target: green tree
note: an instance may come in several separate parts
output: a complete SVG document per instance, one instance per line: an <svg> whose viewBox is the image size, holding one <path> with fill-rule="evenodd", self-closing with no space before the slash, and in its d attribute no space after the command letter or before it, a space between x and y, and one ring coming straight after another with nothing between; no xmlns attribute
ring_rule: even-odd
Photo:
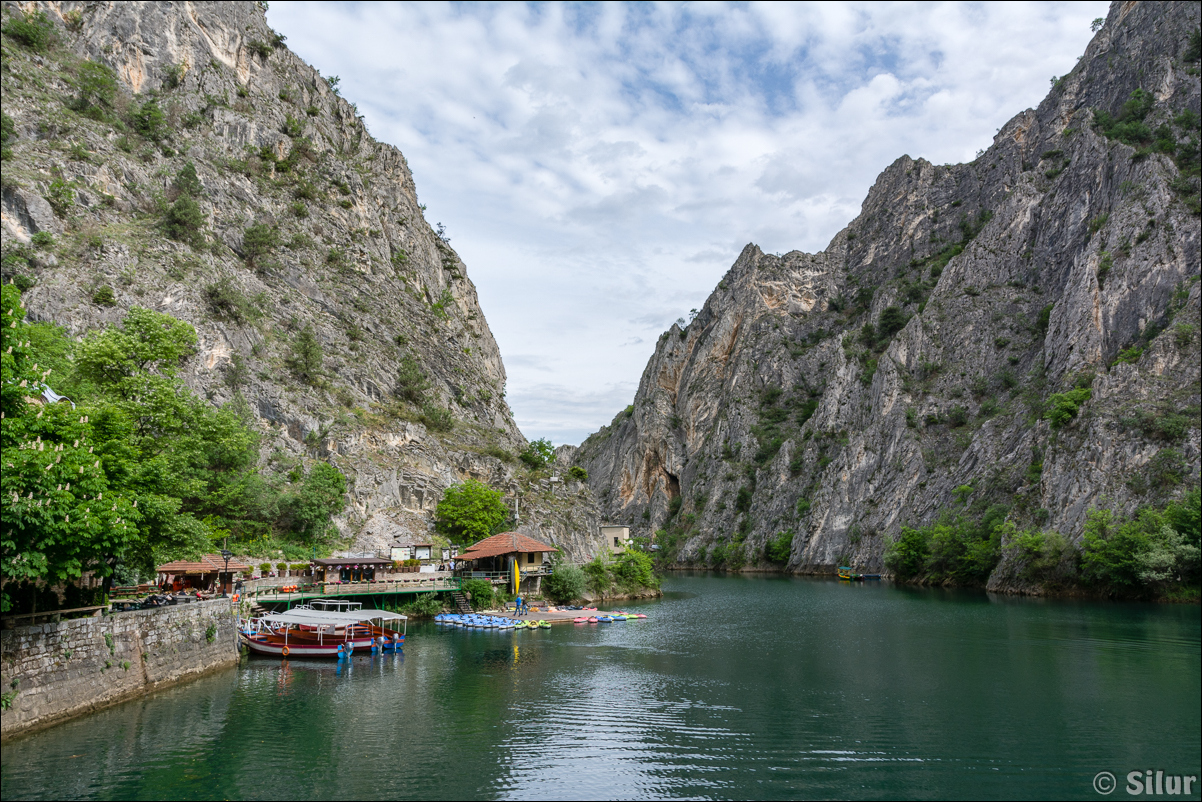
<svg viewBox="0 0 1202 802"><path fill-rule="evenodd" d="M500 491L496 491L473 479L469 479L462 484L448 488L435 509L435 530L460 544L472 543L493 534L508 521L509 513Z"/></svg>
<svg viewBox="0 0 1202 802"><path fill-rule="evenodd" d="M174 184L176 191L183 195L187 195L193 198L199 198L203 193L203 186L200 181L194 163L189 161L178 171Z"/></svg>
<svg viewBox="0 0 1202 802"><path fill-rule="evenodd" d="M248 227L244 233L242 246L244 256L251 265L260 267L260 260L274 252L278 245L279 239L277 230L265 224L260 223Z"/></svg>
<svg viewBox="0 0 1202 802"><path fill-rule="evenodd" d="M310 384L314 384L321 378L323 371L323 349L311 325L306 325L298 334L292 345L292 354L287 361L290 368L297 377Z"/></svg>
<svg viewBox="0 0 1202 802"><path fill-rule="evenodd" d="M155 99L151 98L135 110L132 115L131 122L132 127L145 138L155 142L161 141L165 134L165 115Z"/></svg>
<svg viewBox="0 0 1202 802"><path fill-rule="evenodd" d="M555 450L550 440L544 438L530 442L526 450L518 456L527 466L533 470L541 469L555 459Z"/></svg>
<svg viewBox="0 0 1202 802"><path fill-rule="evenodd" d="M765 556L768 561L776 563L787 563L791 553L791 548L794 535L792 529L778 533L777 537L767 542L765 546Z"/></svg>
<svg viewBox="0 0 1202 802"><path fill-rule="evenodd" d="M908 319L902 310L896 306L889 306L882 311L879 319L877 328L879 338L883 340L890 337L902 329L906 324Z"/></svg>
<svg viewBox="0 0 1202 802"><path fill-rule="evenodd" d="M286 523L303 542L312 543L328 539L337 531L329 519L341 513L346 503L346 478L339 470L325 463L318 463L294 491L286 496L282 504L286 511Z"/></svg>
<svg viewBox="0 0 1202 802"><path fill-rule="evenodd" d="M184 360L195 352L198 340L194 328L189 324L167 315L136 306L128 312L121 328L113 327L89 334L79 345L76 362L81 375L129 402L139 404L146 400L151 387L157 387L165 380L175 379Z"/></svg>
<svg viewBox="0 0 1202 802"><path fill-rule="evenodd" d="M180 195L168 209L163 222L164 229L168 236L176 240L190 245L195 248L204 247L205 241L203 230L206 222L206 216L192 195L184 193Z"/></svg>
<svg viewBox="0 0 1202 802"><path fill-rule="evenodd" d="M411 354L407 354L402 357L397 374L396 394L401 398L416 405L423 405L425 398L425 393L429 386L426 376L417 360Z"/></svg>
<svg viewBox="0 0 1202 802"><path fill-rule="evenodd" d="M542 590L544 595L557 603L565 604L583 597L586 590L586 578L582 569L572 565L557 565L550 576L545 577L542 581Z"/></svg>
<svg viewBox="0 0 1202 802"><path fill-rule="evenodd" d="M468 579L463 581L461 589L469 597L471 607L475 610L491 608L495 600L495 595L492 583L485 579Z"/></svg>
<svg viewBox="0 0 1202 802"><path fill-rule="evenodd" d="M113 70L106 65L91 61L84 61L77 69L75 79L79 92L74 107L79 111L86 111L90 109L108 110L112 108L117 93L117 78Z"/></svg>
<svg viewBox="0 0 1202 802"><path fill-rule="evenodd" d="M152 573L155 562L198 555L226 533L236 542L262 542L281 537L283 548L326 542L334 533L329 520L344 508L345 478L329 465L298 474L288 492L281 493L278 481L258 473L259 438L249 424L251 412L240 398L218 409L184 386L179 367L195 351L196 331L182 321L145 309L132 309L121 326L93 332L77 344L51 324L25 324L17 287L4 287L4 341L2 393L4 439L2 486L4 503L0 553L6 577L59 580L89 569L106 575L119 565L128 575ZM78 408L63 404L45 408L27 402L52 375L55 388L68 391ZM63 536L69 513L70 539Z"/></svg>
<svg viewBox="0 0 1202 802"><path fill-rule="evenodd" d="M633 592L643 589L658 589L659 581L654 572L653 563L650 556L641 552L629 550L619 555L611 569L615 582L626 592Z"/></svg>
<svg viewBox="0 0 1202 802"><path fill-rule="evenodd" d="M587 588L591 592L602 597L611 590L613 581L607 556L605 553L596 555L592 561L582 566L582 570L585 575Z"/></svg>
<svg viewBox="0 0 1202 802"><path fill-rule="evenodd" d="M87 414L64 403L48 406L26 402L26 398L38 399L52 371L32 347L34 339L47 340L47 330L40 338L32 336L17 287L5 284L0 293L3 326L0 331L0 456L3 462L0 481L0 569L8 582L43 579L53 583L77 579L83 570L92 569L103 575L108 569L107 557L122 550L127 542L137 537L140 518L136 495L111 487L103 454L96 451L96 437ZM0 597L0 609L11 609L8 585Z"/></svg>
<svg viewBox="0 0 1202 802"><path fill-rule="evenodd" d="M929 552L929 535L925 530L907 527L903 527L899 536L887 549L884 560L886 567L900 579L909 579L918 577L924 572Z"/></svg>

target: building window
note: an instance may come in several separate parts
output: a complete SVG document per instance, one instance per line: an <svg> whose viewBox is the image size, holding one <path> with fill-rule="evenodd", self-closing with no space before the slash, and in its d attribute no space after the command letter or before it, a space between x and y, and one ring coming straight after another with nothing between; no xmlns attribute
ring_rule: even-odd
<svg viewBox="0 0 1202 802"><path fill-rule="evenodd" d="M536 556L534 553L528 553L527 555L528 559L527 560L528 564L534 564Z"/></svg>
<svg viewBox="0 0 1202 802"><path fill-rule="evenodd" d="M615 536L614 541L614 547L620 547L620 538Z"/></svg>

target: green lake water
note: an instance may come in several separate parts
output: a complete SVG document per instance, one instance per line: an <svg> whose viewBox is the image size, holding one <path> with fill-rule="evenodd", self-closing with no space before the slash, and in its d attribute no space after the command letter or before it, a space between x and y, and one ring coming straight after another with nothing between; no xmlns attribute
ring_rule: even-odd
<svg viewBox="0 0 1202 802"><path fill-rule="evenodd" d="M1112 798L1128 798L1125 774L1144 769L1202 776L1202 612L1199 607L1017 599L961 592L783 577L727 577L699 574L668 577L663 600L625 605L650 616L641 622L556 627L534 632L445 630L432 624L411 625L404 655L356 657L350 666L318 661L245 659L240 667L108 709L5 744L0 769L0 794L5 800L77 798L119 799L696 798L1103 798L1091 785L1097 772L1110 771L1119 779Z"/></svg>

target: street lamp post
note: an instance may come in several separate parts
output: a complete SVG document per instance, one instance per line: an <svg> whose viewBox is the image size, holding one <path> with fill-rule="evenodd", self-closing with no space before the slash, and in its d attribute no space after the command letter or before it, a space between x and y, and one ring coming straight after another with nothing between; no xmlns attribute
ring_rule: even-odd
<svg viewBox="0 0 1202 802"><path fill-rule="evenodd" d="M229 561L234 554L226 548L221 551L221 556L223 557L225 565L225 569L223 573L222 592L223 590L222 597L228 596L226 589L226 583L224 577L228 575L228 565Z"/></svg>

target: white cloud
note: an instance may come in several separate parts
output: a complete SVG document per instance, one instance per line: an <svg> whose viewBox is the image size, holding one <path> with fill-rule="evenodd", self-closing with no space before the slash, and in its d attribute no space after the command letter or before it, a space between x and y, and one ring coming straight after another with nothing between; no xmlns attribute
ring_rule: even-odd
<svg viewBox="0 0 1202 802"><path fill-rule="evenodd" d="M956 4L549 5L329 4L276 2L268 17L293 49L325 73L341 75L343 95L357 103L374 135L405 152L430 220L445 222L472 276L509 371L509 400L525 435L577 443L628 404L659 333L677 317L700 305L748 240L771 252L820 250L855 214L878 172L903 153L941 163L970 159L1008 118L1043 99L1050 76L1069 71L1089 40L1089 20L1107 13L1106 3Z"/></svg>

